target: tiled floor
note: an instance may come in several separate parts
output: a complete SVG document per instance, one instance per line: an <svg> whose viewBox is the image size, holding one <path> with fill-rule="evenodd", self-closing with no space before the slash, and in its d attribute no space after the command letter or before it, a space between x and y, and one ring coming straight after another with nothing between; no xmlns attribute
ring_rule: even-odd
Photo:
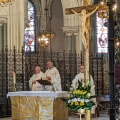
<svg viewBox="0 0 120 120"><path fill-rule="evenodd" d="M69 117L69 120L80 120L79 116L75 115L73 115ZM100 117L96 118L92 118L92 120L109 120L109 118L107 117ZM10 118L0 118L0 120L13 120ZM84 119L85 118L81 119L84 120Z"/></svg>
<svg viewBox="0 0 120 120"><path fill-rule="evenodd" d="M109 120L109 118L107 117L96 117L94 118L90 119L92 120ZM72 116L68 118L70 119L68 120L80 120L79 116ZM84 120L84 118L81 119Z"/></svg>
<svg viewBox="0 0 120 120"><path fill-rule="evenodd" d="M109 120L109 115L108 117L107 111L101 111L100 114L101 117L94 117L90 120ZM69 115L69 120L80 120L79 115L77 115L73 112L74 113L71 113L70 117ZM12 120L12 118L8 117L10 118L0 118L0 120ZM84 120L84 118L81 119Z"/></svg>

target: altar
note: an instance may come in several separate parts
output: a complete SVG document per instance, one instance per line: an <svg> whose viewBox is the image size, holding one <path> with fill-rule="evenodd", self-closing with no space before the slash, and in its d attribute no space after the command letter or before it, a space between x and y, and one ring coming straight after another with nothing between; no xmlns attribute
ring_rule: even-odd
<svg viewBox="0 0 120 120"><path fill-rule="evenodd" d="M61 99L61 97L67 97L67 92L63 91L52 92L50 91L21 91L17 92L9 92L7 95L8 98L10 95L11 100L12 118L12 120L68 120L68 110L66 106L65 108L65 104Z"/></svg>

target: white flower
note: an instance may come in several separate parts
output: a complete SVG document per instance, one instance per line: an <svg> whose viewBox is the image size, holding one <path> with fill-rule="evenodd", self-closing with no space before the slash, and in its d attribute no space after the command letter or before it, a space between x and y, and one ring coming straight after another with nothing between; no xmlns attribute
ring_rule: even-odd
<svg viewBox="0 0 120 120"><path fill-rule="evenodd" d="M71 92L74 88L72 87L70 87Z"/></svg>
<svg viewBox="0 0 120 120"><path fill-rule="evenodd" d="M84 99L81 99L81 102L84 102Z"/></svg>
<svg viewBox="0 0 120 120"><path fill-rule="evenodd" d="M89 100L87 99L85 99L85 102L89 102Z"/></svg>
<svg viewBox="0 0 120 120"><path fill-rule="evenodd" d="M68 103L71 103L71 100L68 100Z"/></svg>
<svg viewBox="0 0 120 120"><path fill-rule="evenodd" d="M72 102L76 102L77 100L78 99L74 98L73 97Z"/></svg>
<svg viewBox="0 0 120 120"><path fill-rule="evenodd" d="M79 98L77 98L77 101L81 101L81 99Z"/></svg>
<svg viewBox="0 0 120 120"><path fill-rule="evenodd" d="M90 97L91 95L91 93L88 93L87 96Z"/></svg>

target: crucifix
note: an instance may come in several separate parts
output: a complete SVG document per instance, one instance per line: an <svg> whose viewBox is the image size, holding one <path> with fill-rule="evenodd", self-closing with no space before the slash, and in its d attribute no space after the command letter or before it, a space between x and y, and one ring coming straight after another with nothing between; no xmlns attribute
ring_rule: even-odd
<svg viewBox="0 0 120 120"><path fill-rule="evenodd" d="M65 12L66 12L67 15L71 14L75 14L79 16L80 20L80 23L79 30L81 38L84 48L84 62L85 70L85 74L84 79L86 80L84 81L89 80L90 76L89 78L90 74L89 76L89 65L90 67L89 62L90 57L89 59L90 54L89 56L90 50L90 33L89 35L90 31L90 22L89 18L91 14L92 15L99 7L99 5L88 5L86 6L77 7L71 8L67 8Z"/></svg>
<svg viewBox="0 0 120 120"><path fill-rule="evenodd" d="M106 6L102 5L102 6L97 4L95 5L87 5L86 7L86 5L79 7L69 8L68 7L65 11L67 15L71 14L75 14L79 16L80 20L79 18L80 22L79 20L80 23L79 30L81 38L84 48L84 60L85 72L84 74L85 84L87 80L90 80L90 19L89 17L99 9L104 10ZM87 119L88 120L92 119L90 118L92 117L87 117L87 116L91 115L86 114Z"/></svg>

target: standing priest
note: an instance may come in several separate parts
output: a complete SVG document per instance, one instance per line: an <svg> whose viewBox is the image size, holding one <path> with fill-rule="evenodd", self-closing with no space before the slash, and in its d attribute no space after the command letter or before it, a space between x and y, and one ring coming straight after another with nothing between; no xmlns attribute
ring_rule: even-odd
<svg viewBox="0 0 120 120"><path fill-rule="evenodd" d="M77 89L78 85L78 80L83 83L85 83L84 77L84 73L85 67L84 66L80 66L80 73L76 75L72 82L73 88L76 89ZM94 86L94 82L92 76L90 76L90 82L91 86ZM95 110L96 106L95 104L92 108L91 113L94 114L95 114ZM92 95L95 95L95 89L92 89L91 91ZM96 102L96 98L93 98L93 101Z"/></svg>
<svg viewBox="0 0 120 120"><path fill-rule="evenodd" d="M54 86L55 91L62 91L61 84L61 80L59 72L56 67L53 66L53 62L52 61L48 61L47 64L47 68L48 68L45 73L47 80L48 80L54 85L45 85L45 90L47 91L51 91L53 88Z"/></svg>
<svg viewBox="0 0 120 120"><path fill-rule="evenodd" d="M29 86L30 90L35 91L39 91L43 90L43 86L39 83L35 80L37 80L42 78L43 76L44 78L44 74L41 70L39 66L36 66L35 69L35 74L32 74L34 75L30 78L29 82Z"/></svg>

